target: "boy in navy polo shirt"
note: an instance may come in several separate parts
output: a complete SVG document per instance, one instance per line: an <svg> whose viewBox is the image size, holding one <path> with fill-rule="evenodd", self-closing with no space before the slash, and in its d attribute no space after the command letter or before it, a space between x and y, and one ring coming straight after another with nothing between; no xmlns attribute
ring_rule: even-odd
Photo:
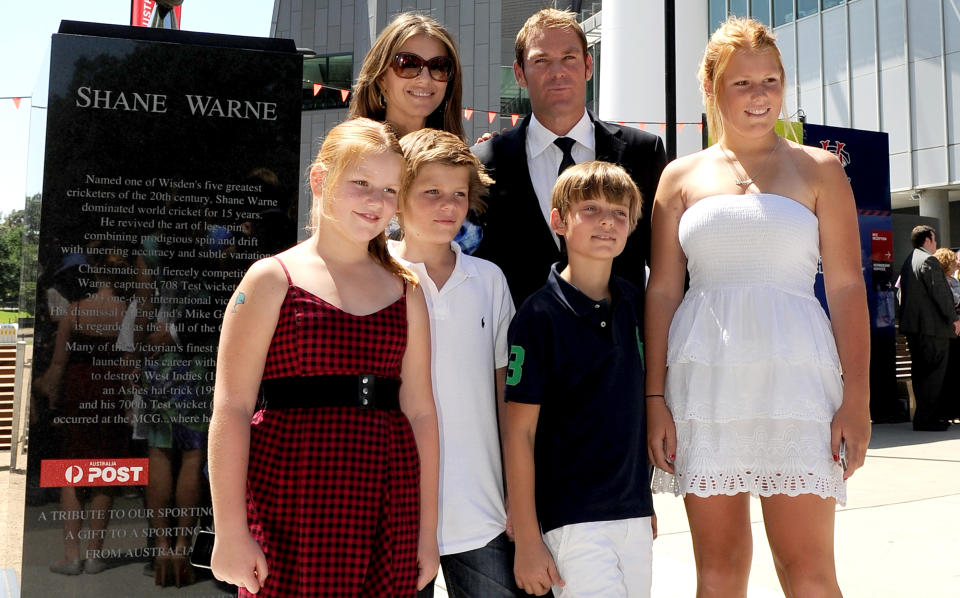
<svg viewBox="0 0 960 598"><path fill-rule="evenodd" d="M596 160L569 167L558 179L552 192L551 228L565 240L568 264L554 264L546 284L523 304L511 324L508 337L511 348L506 384L506 419L504 443L508 495L516 541L515 571L518 587L541 596L552 587L556 597L649 597L651 584L651 555L655 526L649 482L643 390L643 302L640 290L611 273L613 259L620 253L641 212L640 192L622 167Z"/></svg>

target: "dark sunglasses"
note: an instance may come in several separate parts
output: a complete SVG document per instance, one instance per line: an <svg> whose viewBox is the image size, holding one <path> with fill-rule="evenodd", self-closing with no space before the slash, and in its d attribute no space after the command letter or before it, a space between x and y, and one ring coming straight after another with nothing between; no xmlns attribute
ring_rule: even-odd
<svg viewBox="0 0 960 598"><path fill-rule="evenodd" d="M419 76L426 65L431 78L439 82L448 82L454 75L454 63L451 58L444 56L439 56L426 60L418 55L411 53L402 52L395 55L391 63L391 67L397 76L406 79L413 79Z"/></svg>

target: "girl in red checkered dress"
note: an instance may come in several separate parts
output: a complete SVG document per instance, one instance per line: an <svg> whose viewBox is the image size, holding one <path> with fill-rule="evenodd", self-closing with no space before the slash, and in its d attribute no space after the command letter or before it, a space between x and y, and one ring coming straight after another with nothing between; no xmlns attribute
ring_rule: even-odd
<svg viewBox="0 0 960 598"><path fill-rule="evenodd" d="M396 210L403 161L398 141L387 126L367 119L354 119L331 129L310 172L313 236L273 258L257 261L242 280L226 310L219 347L213 417L210 426L209 458L216 536L211 566L217 578L239 586L239 596L411 597L437 574L439 558L437 543L438 430L430 377L429 325L424 297L413 276L387 253L384 229Z"/></svg>

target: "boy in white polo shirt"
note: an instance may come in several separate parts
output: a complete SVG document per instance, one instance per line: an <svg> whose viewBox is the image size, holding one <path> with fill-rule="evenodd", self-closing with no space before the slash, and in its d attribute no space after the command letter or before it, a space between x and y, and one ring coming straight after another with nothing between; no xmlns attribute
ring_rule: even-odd
<svg viewBox="0 0 960 598"><path fill-rule="evenodd" d="M527 595L516 588L513 572L513 545L506 536L506 517L498 426L508 358L507 331L514 309L505 277L495 264L464 254L453 240L470 209L483 210L482 196L491 182L479 161L458 137L435 129L420 129L401 138L406 165L400 193L398 214L403 240L389 243L390 252L418 275L427 301L431 327L433 385L440 427L441 460L438 538L444 577L450 597L517 597ZM433 596L433 583L419 593L420 598Z"/></svg>

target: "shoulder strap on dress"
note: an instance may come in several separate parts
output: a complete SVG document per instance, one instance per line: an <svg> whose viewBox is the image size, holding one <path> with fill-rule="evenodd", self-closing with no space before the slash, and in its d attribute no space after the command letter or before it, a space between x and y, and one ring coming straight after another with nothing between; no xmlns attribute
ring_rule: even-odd
<svg viewBox="0 0 960 598"><path fill-rule="evenodd" d="M271 256L279 262L284 272L289 286L293 286L292 280L288 270L283 261L277 256Z"/></svg>

